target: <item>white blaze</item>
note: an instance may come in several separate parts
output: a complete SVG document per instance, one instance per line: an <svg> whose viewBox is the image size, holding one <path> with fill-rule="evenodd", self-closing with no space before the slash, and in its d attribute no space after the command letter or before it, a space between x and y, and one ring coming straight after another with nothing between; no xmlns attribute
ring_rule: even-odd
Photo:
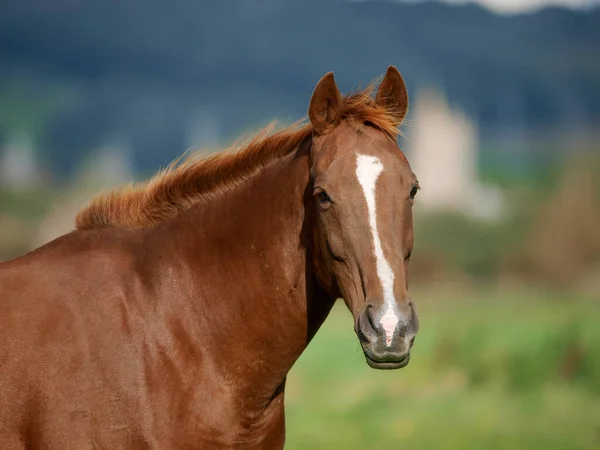
<svg viewBox="0 0 600 450"><path fill-rule="evenodd" d="M363 191L367 203L369 223L371 231L376 260L376 267L378 276L382 285L384 300L384 304L386 308L384 315L380 318L380 323L386 334L386 345L389 346L393 338L393 333L398 322L398 318L395 313L393 307L395 302L393 289L394 287L394 274L389 264L384 255L379 236L377 226L376 201L375 191L377 179L383 170L383 166L379 158L373 156L358 154L356 174Z"/></svg>

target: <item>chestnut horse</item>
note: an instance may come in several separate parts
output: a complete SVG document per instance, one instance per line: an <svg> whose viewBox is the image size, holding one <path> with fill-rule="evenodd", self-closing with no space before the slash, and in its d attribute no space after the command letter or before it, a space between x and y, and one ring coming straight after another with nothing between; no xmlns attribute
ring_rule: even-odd
<svg viewBox="0 0 600 450"><path fill-rule="evenodd" d="M407 289L407 267L413 246L412 204L419 185L405 157L396 144L397 130L407 111L408 99L404 81L396 68L389 67L373 99L371 88L342 97L330 72L316 86L309 107L309 124L293 126L275 134L263 133L236 152L226 152L204 159L192 157L165 170L145 184L126 188L93 200L77 217L77 229L18 259L0 264L0 445L2 449L146 449L282 448L285 440L284 399L286 376L323 322L337 298L343 298L354 317L354 327L368 364L377 370L405 367L419 323Z"/></svg>

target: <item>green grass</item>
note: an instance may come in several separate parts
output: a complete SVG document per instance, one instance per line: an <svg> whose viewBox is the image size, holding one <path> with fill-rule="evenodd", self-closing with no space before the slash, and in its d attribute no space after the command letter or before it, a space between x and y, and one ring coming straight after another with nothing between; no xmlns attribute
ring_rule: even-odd
<svg viewBox="0 0 600 450"><path fill-rule="evenodd" d="M473 292L449 295L441 290L417 293L421 327L409 366L399 371L375 371L366 365L352 329L352 317L343 304L338 303L322 329L290 373L287 391L287 449L437 449L600 449L600 303L591 299L536 292Z"/></svg>

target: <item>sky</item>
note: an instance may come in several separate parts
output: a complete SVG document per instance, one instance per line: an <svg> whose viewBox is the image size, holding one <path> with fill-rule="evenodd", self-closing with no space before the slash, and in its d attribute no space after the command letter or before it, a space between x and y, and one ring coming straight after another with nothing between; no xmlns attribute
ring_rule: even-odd
<svg viewBox="0 0 600 450"><path fill-rule="evenodd" d="M497 13L506 14L510 14L534 11L546 6L565 6L575 8L583 8L600 4L600 0L440 0L449 3L461 4L468 3L477 3L490 9Z"/></svg>

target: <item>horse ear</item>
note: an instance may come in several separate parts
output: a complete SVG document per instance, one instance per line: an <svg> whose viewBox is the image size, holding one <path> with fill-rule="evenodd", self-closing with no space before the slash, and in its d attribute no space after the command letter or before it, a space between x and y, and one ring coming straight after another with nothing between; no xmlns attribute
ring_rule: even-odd
<svg viewBox="0 0 600 450"><path fill-rule="evenodd" d="M323 132L329 126L336 124L339 118L340 112L341 96L334 79L333 72L329 72L323 76L316 86L312 95L309 107L308 115L314 130L318 133Z"/></svg>
<svg viewBox="0 0 600 450"><path fill-rule="evenodd" d="M396 124L399 125L405 116L408 109L408 96L404 80L397 68L393 66L389 66L376 94L376 103L389 110L396 120Z"/></svg>

